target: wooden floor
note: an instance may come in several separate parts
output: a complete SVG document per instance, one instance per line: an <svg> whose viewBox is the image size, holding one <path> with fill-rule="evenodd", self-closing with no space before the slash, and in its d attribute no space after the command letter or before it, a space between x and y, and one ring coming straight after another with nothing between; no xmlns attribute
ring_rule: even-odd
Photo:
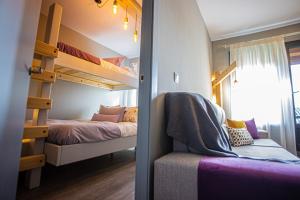
<svg viewBox="0 0 300 200"><path fill-rule="evenodd" d="M41 187L31 190L27 190L24 186L24 174L20 174L19 185L17 195L17 199L22 200L70 200L80 200L78 199L87 200L134 200L135 162L134 151L125 151L116 153L112 159L109 155L60 167L55 167L48 165L43 168Z"/></svg>

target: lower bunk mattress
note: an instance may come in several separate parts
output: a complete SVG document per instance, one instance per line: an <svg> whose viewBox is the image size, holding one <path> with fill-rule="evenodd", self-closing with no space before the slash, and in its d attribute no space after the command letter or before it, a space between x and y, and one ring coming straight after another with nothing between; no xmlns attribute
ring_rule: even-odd
<svg viewBox="0 0 300 200"><path fill-rule="evenodd" d="M195 200L226 199L255 199L259 200L276 199L300 199L300 165L266 161L254 160L242 158L216 157L201 156L197 154L178 152L172 152L155 161L154 168L154 200ZM282 148L274 147L272 155L279 154L280 159L291 160L299 160L297 157L289 153L282 154ZM242 149L242 153L248 152ZM266 155L260 158L268 158ZM271 151L270 148L264 151Z"/></svg>
<svg viewBox="0 0 300 200"><path fill-rule="evenodd" d="M116 138L134 136L137 134L137 124L130 122L120 122L118 123L108 122L90 121L76 120L48 120L49 130L48 135L47 142L58 145L68 145L86 143L92 143L110 140Z"/></svg>

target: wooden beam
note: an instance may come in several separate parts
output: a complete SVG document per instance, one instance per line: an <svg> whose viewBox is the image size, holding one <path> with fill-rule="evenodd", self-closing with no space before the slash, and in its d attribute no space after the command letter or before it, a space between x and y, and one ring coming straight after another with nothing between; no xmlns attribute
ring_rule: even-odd
<svg viewBox="0 0 300 200"><path fill-rule="evenodd" d="M27 108L30 109L47 109L45 110L51 109L52 104L52 100L47 98L32 97L28 97L27 104Z"/></svg>
<svg viewBox="0 0 300 200"><path fill-rule="evenodd" d="M44 41L48 46L55 47L57 45L60 28L62 13L62 6L56 3L55 3L50 6L48 14ZM41 168L36 168L29 171L26 176L27 180L27 186L31 189L39 186L40 182L41 172ZM40 126L47 125L48 115L48 110L44 109L41 110L35 109L33 115L32 121L34 125ZM54 58L57 58L58 51L56 48L56 52L53 52L55 56L50 56L46 55L42 57L43 61L43 69L49 72L54 72ZM51 99L52 82L41 82L41 96L39 97L46 99ZM31 149L32 153L38 155L43 153L44 149L44 138L36 138L33 145Z"/></svg>
<svg viewBox="0 0 300 200"><path fill-rule="evenodd" d="M39 40L36 40L35 49L35 53L40 55L52 58L56 58L58 55L58 48L57 48L54 46L48 44Z"/></svg>
<svg viewBox="0 0 300 200"><path fill-rule="evenodd" d="M215 103L219 105L219 106L223 106L221 105L222 103L222 94L221 90L222 92L221 84L219 84L214 87L213 88L213 95L215 99ZM221 73L219 72L215 72L213 75L215 79L218 79L220 77Z"/></svg>
<svg viewBox="0 0 300 200"><path fill-rule="evenodd" d="M40 74L32 73L31 76L32 79L43 81L43 82L54 83L56 79L56 75L55 72L45 71L44 71Z"/></svg>
<svg viewBox="0 0 300 200"><path fill-rule="evenodd" d="M58 79L75 83L82 84L95 87L104 89L111 90L113 89L113 87L107 84L106 84L99 82L78 77L57 72L57 79Z"/></svg>
<svg viewBox="0 0 300 200"><path fill-rule="evenodd" d="M135 14L137 14L140 16L142 15L142 6L135 0L117 0L117 1L125 10L128 6L128 8L131 8L136 11L135 12L134 14L134 10L132 13L129 11L132 17L135 17Z"/></svg>
<svg viewBox="0 0 300 200"><path fill-rule="evenodd" d="M41 167L45 165L45 156L44 154L41 154L37 155L21 157L19 169L19 171L24 171Z"/></svg>
<svg viewBox="0 0 300 200"><path fill-rule="evenodd" d="M215 87L218 85L225 79L233 72L236 70L236 62L235 60L232 64L223 71L222 72L216 79L212 81L212 86Z"/></svg>
<svg viewBox="0 0 300 200"><path fill-rule="evenodd" d="M31 139L40 138L44 138L48 136L48 126L44 125L45 126L34 126L26 124L24 127L23 138L24 139Z"/></svg>
<svg viewBox="0 0 300 200"><path fill-rule="evenodd" d="M112 90L115 91L126 90L137 89L135 88L127 85L121 84L123 85L118 85L112 86Z"/></svg>

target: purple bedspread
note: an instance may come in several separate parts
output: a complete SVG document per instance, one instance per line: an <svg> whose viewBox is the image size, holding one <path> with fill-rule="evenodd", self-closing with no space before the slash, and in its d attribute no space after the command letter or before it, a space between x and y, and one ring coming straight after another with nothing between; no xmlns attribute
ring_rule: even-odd
<svg viewBox="0 0 300 200"><path fill-rule="evenodd" d="M198 199L201 200L237 199L250 200L271 200L282 199L280 200L300 199L300 166L295 164L289 164L255 160L236 158L205 157L200 160L198 168Z"/></svg>
<svg viewBox="0 0 300 200"><path fill-rule="evenodd" d="M117 124L112 122L98 122L88 121L66 120L48 120L49 130L47 141L48 142L60 145L66 145L82 143L98 142L108 140L115 138L121 137L121 131Z"/></svg>

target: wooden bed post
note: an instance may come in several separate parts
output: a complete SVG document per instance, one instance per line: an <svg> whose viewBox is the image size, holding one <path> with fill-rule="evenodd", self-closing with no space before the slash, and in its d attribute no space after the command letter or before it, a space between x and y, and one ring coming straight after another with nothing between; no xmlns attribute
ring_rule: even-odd
<svg viewBox="0 0 300 200"><path fill-rule="evenodd" d="M52 47L56 47L58 40L61 20L62 14L62 6L55 3L49 9L48 17L47 21L45 38L44 42ZM46 108L38 109L34 107L33 118L32 126L43 127L47 126L48 114L48 109ZM35 168L28 171L26 185L31 189L40 186L41 171L41 167L38 168ZM34 142L31 142L31 154L36 155L43 154L44 150L44 144L45 140L43 136L38 138L35 138ZM52 81L41 81L41 94L40 99L51 99ZM54 72L54 57L43 56L42 65L43 69L48 73ZM52 104L49 101L47 105ZM53 79L55 79L55 73Z"/></svg>
<svg viewBox="0 0 300 200"><path fill-rule="evenodd" d="M226 79L229 75L235 71L237 66L236 63L236 61L235 60L232 64L223 71L221 72L214 72L214 76L212 81L213 95L217 104L222 107L222 84L221 86L222 81Z"/></svg>

